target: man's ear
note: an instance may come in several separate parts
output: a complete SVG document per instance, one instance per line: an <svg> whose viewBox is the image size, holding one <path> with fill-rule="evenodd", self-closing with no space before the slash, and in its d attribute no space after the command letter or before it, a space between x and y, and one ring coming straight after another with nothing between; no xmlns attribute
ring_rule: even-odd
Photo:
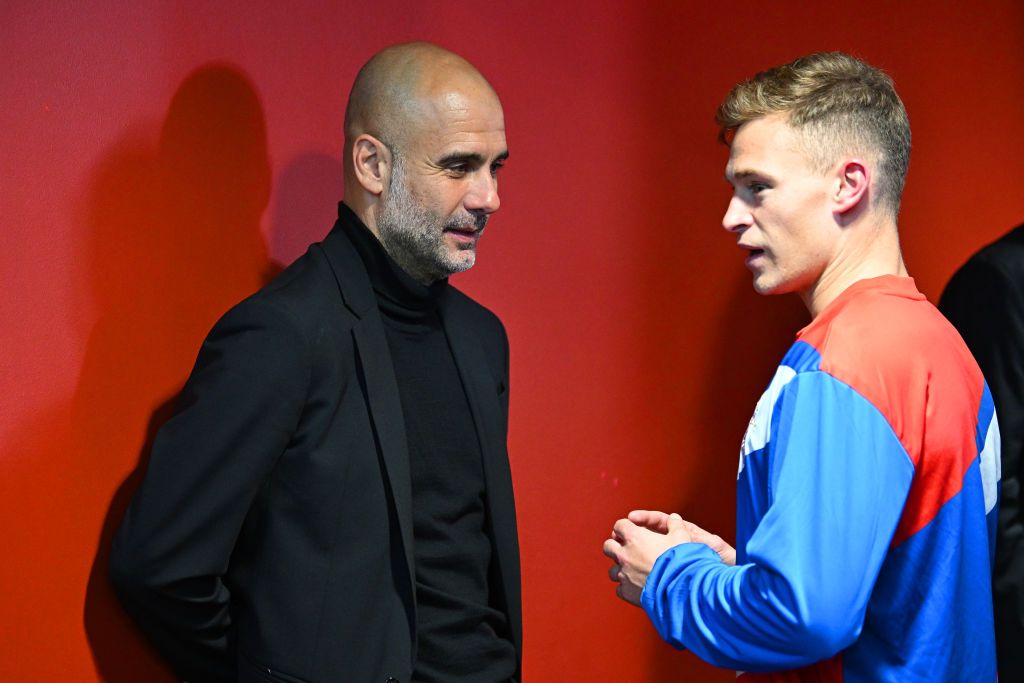
<svg viewBox="0 0 1024 683"><path fill-rule="evenodd" d="M392 154L385 144L375 137L368 134L361 134L354 142L352 148L352 158L354 174L360 185L369 193L375 196L379 196L387 186L392 166Z"/></svg>
<svg viewBox="0 0 1024 683"><path fill-rule="evenodd" d="M835 191L832 199L836 213L845 214L862 205L866 208L870 179L869 166L860 159L853 158L844 160L837 168Z"/></svg>

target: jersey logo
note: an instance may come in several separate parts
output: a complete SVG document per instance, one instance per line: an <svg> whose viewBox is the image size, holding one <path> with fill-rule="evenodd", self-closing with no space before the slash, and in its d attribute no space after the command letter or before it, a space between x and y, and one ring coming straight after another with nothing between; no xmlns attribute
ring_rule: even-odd
<svg viewBox="0 0 1024 683"><path fill-rule="evenodd" d="M737 476L737 480L744 469L746 456L761 450L768 444L770 436L771 418L775 403L786 384L796 376L796 371L791 367L784 365L780 365L768 387L759 399L744 435L741 443L739 465Z"/></svg>
<svg viewBox="0 0 1024 683"><path fill-rule="evenodd" d="M1001 476L1001 468L1000 455L1001 439L996 415L993 411L988 428L983 449L979 456L979 462L983 487L986 515L997 505L999 483Z"/></svg>

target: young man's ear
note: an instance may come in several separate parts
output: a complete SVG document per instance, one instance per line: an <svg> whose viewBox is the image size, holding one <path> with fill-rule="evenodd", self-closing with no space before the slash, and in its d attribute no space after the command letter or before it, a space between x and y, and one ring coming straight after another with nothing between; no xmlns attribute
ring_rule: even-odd
<svg viewBox="0 0 1024 683"><path fill-rule="evenodd" d="M369 193L375 196L379 196L387 186L392 166L392 157L391 152L385 144L370 134L362 134L354 141L352 149L352 158L354 174L360 185Z"/></svg>
<svg viewBox="0 0 1024 683"><path fill-rule="evenodd" d="M836 213L845 214L862 205L866 206L870 181L870 174L867 164L855 158L844 160L838 168L835 186L835 191L832 199Z"/></svg>

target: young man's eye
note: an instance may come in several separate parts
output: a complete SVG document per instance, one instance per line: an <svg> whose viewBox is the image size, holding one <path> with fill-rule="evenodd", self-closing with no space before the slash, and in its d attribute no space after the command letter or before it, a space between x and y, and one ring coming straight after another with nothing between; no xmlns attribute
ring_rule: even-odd
<svg viewBox="0 0 1024 683"><path fill-rule="evenodd" d="M499 171L504 167L504 162L497 162L491 165L490 170L492 176L496 176Z"/></svg>

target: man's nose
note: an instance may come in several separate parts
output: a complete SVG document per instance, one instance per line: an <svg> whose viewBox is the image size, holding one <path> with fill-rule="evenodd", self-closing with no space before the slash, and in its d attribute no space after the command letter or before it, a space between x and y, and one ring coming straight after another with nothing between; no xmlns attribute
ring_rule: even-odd
<svg viewBox="0 0 1024 683"><path fill-rule="evenodd" d="M500 206L496 176L488 171L482 169L476 175L465 199L465 205L466 209L487 214L497 211Z"/></svg>
<svg viewBox="0 0 1024 683"><path fill-rule="evenodd" d="M722 224L724 229L730 232L735 232L750 226L751 222L751 218L749 210L746 204L741 199L734 195L730 200L722 220Z"/></svg>

